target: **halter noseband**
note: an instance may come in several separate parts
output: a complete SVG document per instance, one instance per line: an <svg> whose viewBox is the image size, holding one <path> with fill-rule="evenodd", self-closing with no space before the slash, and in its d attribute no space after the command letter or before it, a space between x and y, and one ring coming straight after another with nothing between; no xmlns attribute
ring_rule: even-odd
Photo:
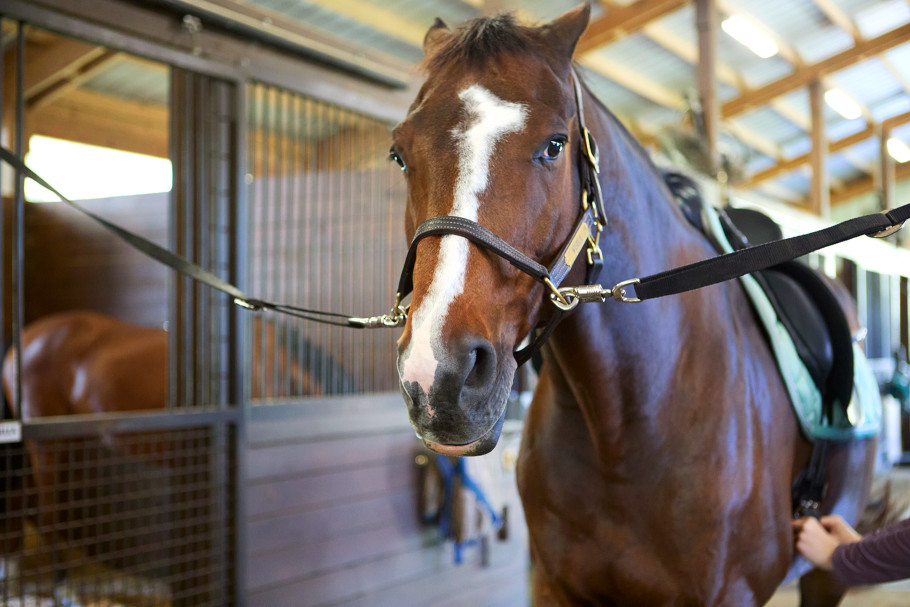
<svg viewBox="0 0 910 607"><path fill-rule="evenodd" d="M425 237L440 235L459 235L501 257L548 288L550 300L558 309L529 345L514 354L519 366L542 346L563 316L577 305L580 299L576 297L567 299L566 293L558 289L578 259L582 251L586 250L587 271L586 285L595 284L603 263L603 255L599 245L600 234L607 222L603 207L602 194L598 179L599 167L599 153L595 140L585 125L581 85L577 74L573 68L572 75L580 135L578 160L581 186L581 214L571 235L562 247L552 263L547 267L532 259L477 222L462 217L449 215L429 218L419 226L409 247L400 278L395 303L386 326L402 326L407 318L408 308L400 303L413 290L413 270L416 259L417 244Z"/></svg>

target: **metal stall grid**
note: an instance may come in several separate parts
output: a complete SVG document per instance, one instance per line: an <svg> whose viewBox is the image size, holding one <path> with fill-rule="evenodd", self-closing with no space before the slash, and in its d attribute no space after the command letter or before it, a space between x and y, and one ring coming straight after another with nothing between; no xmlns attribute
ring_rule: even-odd
<svg viewBox="0 0 910 607"><path fill-rule="evenodd" d="M248 86L248 189L250 233L249 264L251 290L264 298L310 308L367 317L390 309L398 272L406 250L403 225L404 182L393 163L388 162L389 124L307 96L263 84ZM397 391L394 360L396 331L358 331L293 319L271 317L252 327L252 396L254 405L307 397Z"/></svg>
<svg viewBox="0 0 910 607"><path fill-rule="evenodd" d="M9 388L4 419L21 430L21 440L0 445L0 559L0 603L7 605L234 605L234 514L237 400L240 389L233 372L240 363L235 342L228 338L237 319L225 298L175 278L161 316L168 319L169 397L153 409L136 412L127 404L89 413L66 409L51 417L36 408L24 386L21 363ZM166 220L172 249L228 280L237 280L235 241L237 206L238 95L235 84L162 65L161 73L170 75L170 153L175 179ZM6 336L21 351L21 334L30 318L26 288L36 235L25 231L40 205L27 204L21 177L11 200L4 200L2 264L6 293L13 293L1 323ZM3 124L10 125L16 154L24 155L30 108L26 88L29 51L53 34L4 20L15 41L4 65L16 74L0 74L0 82L16 82L15 90L4 91L12 106L4 104ZM62 216L79 217L60 203L51 203ZM50 378L64 377L70 369L47 369ZM107 272L106 260L95 260L97 273ZM114 239L99 229L92 238Z"/></svg>

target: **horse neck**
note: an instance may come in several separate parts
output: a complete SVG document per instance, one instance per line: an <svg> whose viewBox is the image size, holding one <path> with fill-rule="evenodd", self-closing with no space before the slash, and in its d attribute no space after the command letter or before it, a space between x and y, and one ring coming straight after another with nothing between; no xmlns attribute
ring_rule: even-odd
<svg viewBox="0 0 910 607"><path fill-rule="evenodd" d="M640 409L662 407L679 380L679 373L674 372L683 357L692 355L691 335L699 335L697 348L722 347L723 333L717 326L710 326L716 315L701 313L697 310L717 310L717 303L708 299L720 296L702 291L680 296L669 297L640 304L624 304L609 300L602 304L587 304L561 323L549 343L557 363L555 373L561 374L569 386L583 386L593 384L631 386L624 404ZM601 180L608 223L601 237L605 265L598 282L608 287L627 279L642 277L713 255L704 239L688 226L657 172L642 150L612 116L604 112L592 117L590 126L601 151ZM598 107L591 98L586 107ZM582 365L575 364L582 359L588 362Z"/></svg>

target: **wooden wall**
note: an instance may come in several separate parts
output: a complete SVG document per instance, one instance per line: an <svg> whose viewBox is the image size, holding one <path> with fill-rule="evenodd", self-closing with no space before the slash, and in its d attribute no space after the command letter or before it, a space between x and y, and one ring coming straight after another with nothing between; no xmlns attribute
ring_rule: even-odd
<svg viewBox="0 0 910 607"><path fill-rule="evenodd" d="M418 518L415 456L420 448L408 423L405 407L398 393L352 397L299 404L252 408L248 432L246 505L246 571L247 605L260 607L339 605L372 607L429 604L436 606L511 607L527 605L526 533L511 474L506 476L505 491L510 503L510 536L507 542L493 541L490 567L479 566L479 548L467 548L464 564L454 565L452 543L442 542L436 529L422 527ZM498 457L498 450L486 457Z"/></svg>
<svg viewBox="0 0 910 607"><path fill-rule="evenodd" d="M169 271L165 267L134 250L88 218L61 203L26 203L25 278L25 307L26 323L52 313L72 309L89 309L142 325L162 327L167 317ZM167 245L169 194L162 193L84 201L79 204L121 226L163 245ZM9 291L5 291L5 299L10 297Z"/></svg>

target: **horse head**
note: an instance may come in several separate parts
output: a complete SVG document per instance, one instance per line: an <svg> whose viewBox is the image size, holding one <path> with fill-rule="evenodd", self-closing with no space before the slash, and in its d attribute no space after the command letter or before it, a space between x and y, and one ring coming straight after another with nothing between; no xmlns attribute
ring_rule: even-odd
<svg viewBox="0 0 910 607"><path fill-rule="evenodd" d="M428 217L456 216L473 220L535 261L548 266L566 242L579 215L580 186L578 172L579 131L571 68L573 50L590 17L587 4L540 27L517 26L509 15L476 20L453 32L438 19L424 39L426 79L405 120L394 129L391 156L402 168L407 182L406 231L410 240ZM410 312L397 348L400 385L414 430L431 449L450 455L478 455L490 452L498 440L516 367L515 350L555 309L548 303L546 286L458 233L423 238L416 246Z"/></svg>

